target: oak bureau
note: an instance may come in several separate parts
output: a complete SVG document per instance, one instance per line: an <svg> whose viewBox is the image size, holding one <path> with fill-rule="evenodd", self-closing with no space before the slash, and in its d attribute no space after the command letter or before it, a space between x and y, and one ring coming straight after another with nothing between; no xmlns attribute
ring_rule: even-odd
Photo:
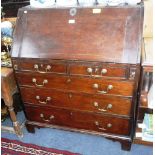
<svg viewBox="0 0 155 155"><path fill-rule="evenodd" d="M101 6L83 7L78 6L74 7L33 8L27 7L19 9L16 28L14 34L14 42L12 48L12 61L16 78L25 107L25 112L27 119L26 125L29 132L35 132L34 127L48 127L94 134L103 136L110 139L120 141L122 145L122 149L130 150L135 131L137 102L137 95L140 72L140 58L143 17L143 2L135 6L129 6L105 7Z"/></svg>

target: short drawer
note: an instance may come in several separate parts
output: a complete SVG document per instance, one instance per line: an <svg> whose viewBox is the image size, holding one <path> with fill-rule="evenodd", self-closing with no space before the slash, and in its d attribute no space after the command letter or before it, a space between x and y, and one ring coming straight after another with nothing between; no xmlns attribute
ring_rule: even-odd
<svg viewBox="0 0 155 155"><path fill-rule="evenodd" d="M25 73L19 72L21 73L16 73L16 75L18 82L20 86L24 86L40 88L51 88L65 90L78 92L82 92L94 94L110 94L127 96L131 96L133 95L134 85L134 81L116 80L111 80L99 78L78 77L73 77L57 75L43 74L32 73L32 74Z"/></svg>
<svg viewBox="0 0 155 155"><path fill-rule="evenodd" d="M121 66L117 64L113 65L115 64L107 64L109 63L104 64L100 63L102 64L96 63L88 63L82 64L84 63L78 64L80 63L73 63L75 64L70 64L69 68L70 74L71 75L78 75L89 76L102 77L107 76L105 77L109 77L122 78L123 79L127 78L128 68L127 66L122 66L124 65Z"/></svg>
<svg viewBox="0 0 155 155"><path fill-rule="evenodd" d="M126 98L113 96L101 95L77 94L79 93L66 92L50 89L51 90L46 90L42 91L42 89L33 89L33 90L30 88L21 87L20 90L22 97L22 98L25 103L29 103L37 105L43 105L47 106L58 107L77 110L88 111L96 112L101 113L116 114L120 115L129 116L131 115L131 104L132 106L131 100L130 98Z"/></svg>
<svg viewBox="0 0 155 155"><path fill-rule="evenodd" d="M18 60L12 60L14 69L17 71L30 71L42 73L66 73L67 69L67 67L66 63L62 61L61 63L61 61L51 60L52 61L47 60L43 60L29 59L22 59Z"/></svg>
<svg viewBox="0 0 155 155"><path fill-rule="evenodd" d="M26 110L27 117L29 121L33 121L50 124L58 125L72 128L83 129L93 131L108 133L116 134L121 135L130 135L130 119L125 119L109 116L96 114L92 113L88 113L76 111L71 111L63 109L55 108L40 107L30 106L27 105L25 108Z"/></svg>

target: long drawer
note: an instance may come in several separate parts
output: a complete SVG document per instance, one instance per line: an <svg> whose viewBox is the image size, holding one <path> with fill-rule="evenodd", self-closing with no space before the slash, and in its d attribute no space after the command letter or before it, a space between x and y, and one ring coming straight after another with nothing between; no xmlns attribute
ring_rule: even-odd
<svg viewBox="0 0 155 155"><path fill-rule="evenodd" d="M80 129L84 129L94 131L109 133L123 135L130 135L130 121L129 119L125 119L109 116L102 115L91 113L86 113L82 112L65 110L66 109L54 108L42 107L42 108L35 106L30 106L26 105L25 108L28 120L31 121L36 121L41 123L45 123L63 126Z"/></svg>
<svg viewBox="0 0 155 155"><path fill-rule="evenodd" d="M131 96L133 95L134 87L134 82L132 81L111 80L106 79L94 78L79 77L65 76L47 74L31 73L32 74L28 73L18 72L16 75L18 82L20 86L24 86L40 88L51 88L64 90L68 90L78 92L92 93L99 94L110 94L127 96Z"/></svg>
<svg viewBox="0 0 155 155"><path fill-rule="evenodd" d="M94 95L80 94L76 93L59 91L51 89L49 90L35 89L34 89L22 87L20 88L21 92L22 98L25 103L29 103L33 104L38 105L52 106L65 108L79 110L96 112L105 113L122 115L129 116L131 115L131 108L132 102L131 104L131 99L127 98L111 96L103 95Z"/></svg>

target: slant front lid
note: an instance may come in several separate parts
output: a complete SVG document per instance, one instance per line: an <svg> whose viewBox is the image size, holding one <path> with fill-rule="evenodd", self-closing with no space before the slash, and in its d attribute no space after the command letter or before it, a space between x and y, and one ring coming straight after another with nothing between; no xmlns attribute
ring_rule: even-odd
<svg viewBox="0 0 155 155"><path fill-rule="evenodd" d="M126 63L130 63L134 64L139 63L139 56L141 44L141 36L143 8L141 5L138 5L134 7L124 6L126 7L108 7L82 8L78 7L74 8L51 8L41 9L23 8L19 10L17 23L16 28L14 35L14 41L12 51L12 57L31 58L39 58L62 59L77 60L100 61L105 62Z"/></svg>

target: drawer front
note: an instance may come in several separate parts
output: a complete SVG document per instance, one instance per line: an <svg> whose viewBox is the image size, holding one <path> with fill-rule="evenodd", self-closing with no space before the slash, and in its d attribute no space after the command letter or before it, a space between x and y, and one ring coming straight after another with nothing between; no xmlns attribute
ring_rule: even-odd
<svg viewBox="0 0 155 155"><path fill-rule="evenodd" d="M52 124L64 126L74 128L80 129L84 129L88 130L101 132L108 133L123 135L129 135L130 133L130 120L128 119L123 119L110 116L106 116L97 114L80 112L76 111L72 111L61 109L55 108L39 107L35 107L29 106L27 105L25 109L26 109L26 112L28 120L32 121L36 121L38 122Z"/></svg>
<svg viewBox="0 0 155 155"><path fill-rule="evenodd" d="M77 77L61 76L44 74L31 73L33 74L23 73L16 73L16 75L18 82L20 86L27 86L45 88L53 88L57 89L75 91L80 92L100 94L110 94L128 96L132 96L133 94L134 86L134 82L132 81L126 81L114 80L110 80L95 78Z"/></svg>
<svg viewBox="0 0 155 155"><path fill-rule="evenodd" d="M102 77L106 76L108 77L123 78L127 78L127 74L128 70L127 67L121 67L117 65L107 64L88 63L86 64L87 63L83 64L75 63L70 65L70 69L69 70L71 75L78 75L91 76Z"/></svg>
<svg viewBox="0 0 155 155"><path fill-rule="evenodd" d="M25 103L29 103L39 105L43 105L50 106L79 110L96 112L101 113L117 114L119 115L130 116L131 114L131 99L124 98L112 96L100 95L94 95L80 94L68 92L58 91L50 89L51 90L46 90L42 91L42 89L34 89L32 92L31 88L26 88L22 87L20 88L21 92L22 98Z"/></svg>
<svg viewBox="0 0 155 155"><path fill-rule="evenodd" d="M22 60L22 59L20 60L12 60L13 64L15 70L24 71L30 71L42 73L66 73L67 69L67 65L63 62L59 61L59 62L54 60L50 61L46 60L36 60L26 59Z"/></svg>

